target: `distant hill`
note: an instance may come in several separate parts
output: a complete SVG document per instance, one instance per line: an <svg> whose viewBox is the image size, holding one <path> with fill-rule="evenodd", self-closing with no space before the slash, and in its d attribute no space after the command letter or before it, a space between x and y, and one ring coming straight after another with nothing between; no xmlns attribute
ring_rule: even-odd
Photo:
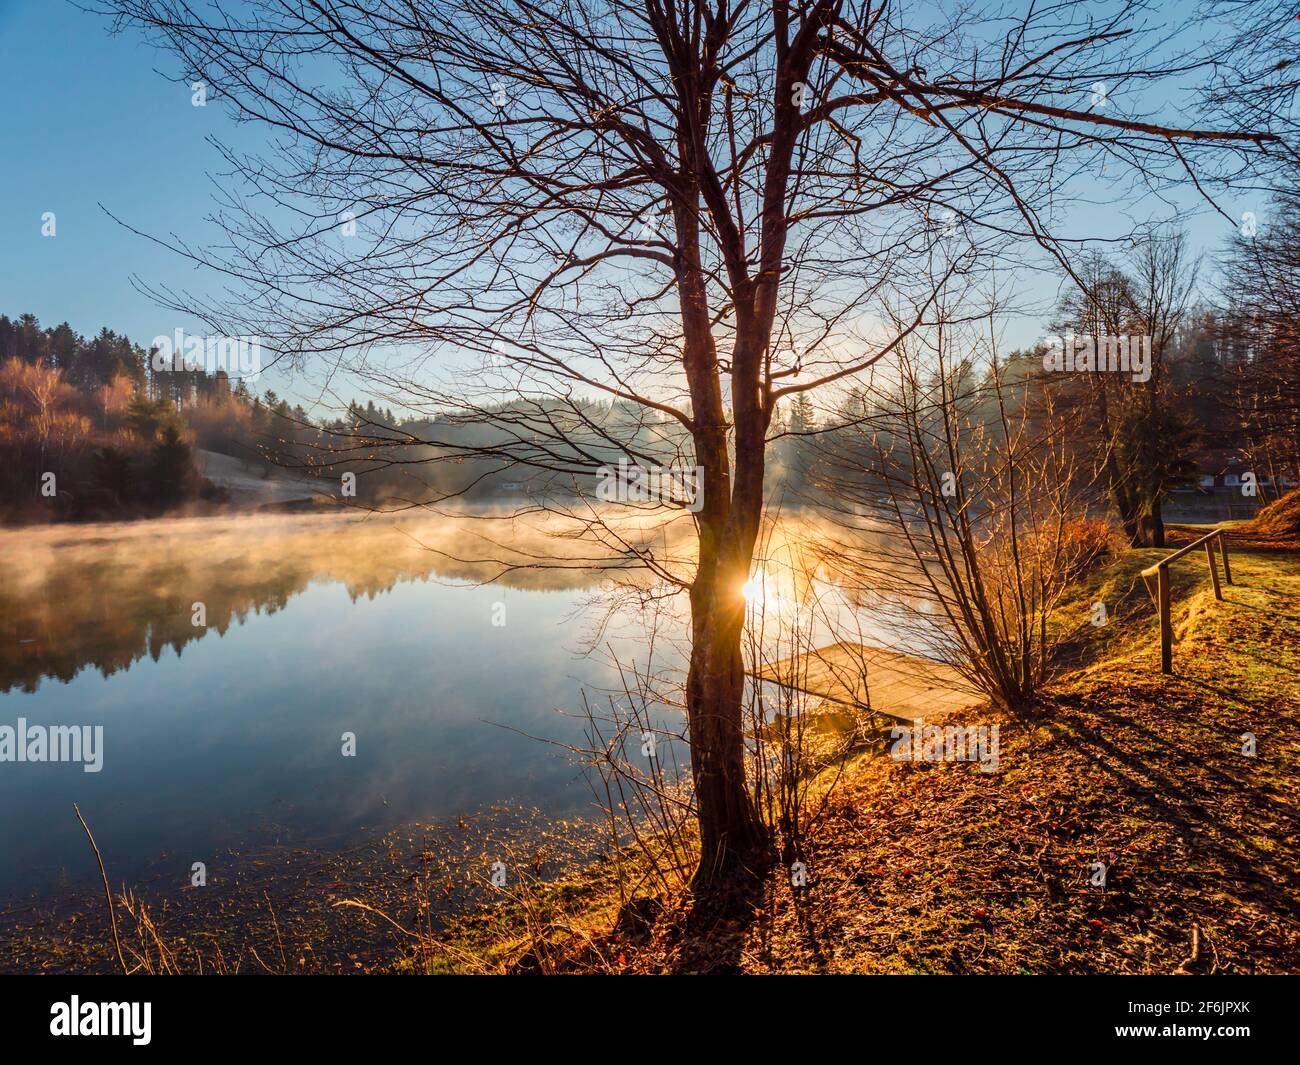
<svg viewBox="0 0 1300 1065"><path fill-rule="evenodd" d="M228 492L231 503L241 507L256 507L266 504L318 498L327 490L330 483L294 475L291 471L266 466L256 461L247 465L238 458L205 449L194 449L196 464L201 474Z"/></svg>

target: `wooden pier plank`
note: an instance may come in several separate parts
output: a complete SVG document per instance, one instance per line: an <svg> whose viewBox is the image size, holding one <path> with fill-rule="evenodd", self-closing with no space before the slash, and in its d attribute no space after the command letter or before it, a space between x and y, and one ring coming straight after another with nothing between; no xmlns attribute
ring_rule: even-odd
<svg viewBox="0 0 1300 1065"><path fill-rule="evenodd" d="M923 719L974 708L987 700L955 667L904 653L861 644L842 642L779 661L753 674L757 678L847 706L872 710L903 720Z"/></svg>

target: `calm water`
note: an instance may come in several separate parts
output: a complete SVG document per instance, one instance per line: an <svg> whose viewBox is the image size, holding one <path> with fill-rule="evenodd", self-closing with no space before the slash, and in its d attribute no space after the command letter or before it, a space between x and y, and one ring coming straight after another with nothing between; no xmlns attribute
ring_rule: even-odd
<svg viewBox="0 0 1300 1065"><path fill-rule="evenodd" d="M590 790L569 756L534 737L582 743L581 691L612 687L618 672L608 657L582 654L602 610L593 601L598 577L577 567L563 571L517 570L485 585L501 568L477 538L484 524L470 521L419 528L333 517L190 520L0 532L0 724L103 725L103 771L87 774L79 764L0 764L0 896L45 892L65 878L81 881L93 870L93 858L71 808L76 801L94 829L115 881L173 875L183 883L194 860L213 862L227 848L272 840L327 846L403 822L463 814L502 800L565 815L590 809ZM356 734L356 757L340 754L344 732ZM204 603L206 627L193 625L194 603ZM600 641L622 639L617 627Z"/></svg>

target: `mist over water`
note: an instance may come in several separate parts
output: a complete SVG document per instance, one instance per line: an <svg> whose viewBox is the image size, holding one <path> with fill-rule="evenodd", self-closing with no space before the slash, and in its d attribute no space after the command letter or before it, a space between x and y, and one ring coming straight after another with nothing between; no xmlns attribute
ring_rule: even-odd
<svg viewBox="0 0 1300 1065"><path fill-rule="evenodd" d="M516 520L488 513L449 518L354 516L200 518L0 531L0 690L36 688L44 676L68 680L88 664L108 674L147 654L155 658L164 646L179 650L213 630L220 634L255 613L275 613L314 582L337 582L355 599L375 597L405 581L440 580L450 584L492 582L518 591L593 591L605 579L645 583L644 573L622 567L631 560L593 544L564 538L560 519ZM207 626L192 624L192 606L203 602ZM641 543L652 534L634 527L628 540Z"/></svg>
<svg viewBox="0 0 1300 1065"><path fill-rule="evenodd" d="M580 742L582 691L617 688L618 671L605 648L630 639L634 629L607 623L610 576L633 585L645 575L616 569L624 560L587 542L556 540L554 521L516 522L476 513L453 519L332 516L193 519L0 531L0 725L103 725L103 771L86 774L80 764L0 763L0 896L47 890L63 878L82 879L94 861L71 807L76 801L92 825L115 878L161 877L185 884L193 860L218 868L229 847L280 841L329 846L406 821L460 815L502 800L540 807L559 816L586 811L591 794L571 760L540 739ZM356 734L356 758L340 755L344 732ZM194 604L202 602L207 626L194 625ZM558 567L535 564L543 556L565 560ZM584 653L597 637L601 653Z"/></svg>

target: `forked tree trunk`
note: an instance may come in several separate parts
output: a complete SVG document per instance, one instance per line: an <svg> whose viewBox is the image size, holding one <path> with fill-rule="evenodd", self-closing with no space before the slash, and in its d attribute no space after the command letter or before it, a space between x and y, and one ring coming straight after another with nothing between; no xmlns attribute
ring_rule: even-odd
<svg viewBox="0 0 1300 1065"><path fill-rule="evenodd" d="M682 356L692 404L695 461L703 473L703 502L698 515L699 555L690 595L692 642L686 685L686 715L690 729L690 762L695 790L695 815L699 823L699 864L692 887L715 890L766 867L769 843L745 781L745 659L740 646L745 627L745 590L763 513L763 470L771 412L761 389L762 356L770 341L776 286L746 311L732 347L732 409L725 409L699 246L698 186L685 197L690 209L677 209L677 270L684 346ZM779 256L783 234L773 234L769 243ZM744 294L753 300L755 286L745 282ZM729 454L728 436L735 442L735 463ZM687 156L693 148L685 138L681 148ZM737 260L736 273L745 271Z"/></svg>
<svg viewBox="0 0 1300 1065"><path fill-rule="evenodd" d="M745 621L744 585L749 575L763 507L762 484L765 453L766 411L758 401L757 385L744 405L733 400L735 435L734 468L729 454L727 424L716 375L700 376L694 394L700 416L694 434L697 460L703 471L703 502L698 518L698 562L690 593L692 642L686 693L692 764L701 849L694 887L712 887L762 867L768 852L766 832L757 814L746 783L744 720L745 678L742 640ZM688 367L712 361L711 337L699 344L709 358L688 361Z"/></svg>

